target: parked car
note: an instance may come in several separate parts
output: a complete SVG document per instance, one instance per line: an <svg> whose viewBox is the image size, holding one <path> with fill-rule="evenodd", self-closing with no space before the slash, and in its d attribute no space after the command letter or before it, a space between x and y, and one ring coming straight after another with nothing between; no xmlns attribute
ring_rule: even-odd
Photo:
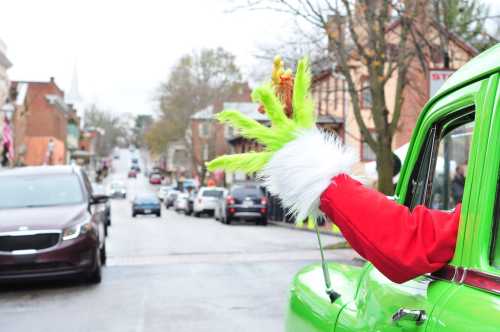
<svg viewBox="0 0 500 332"><path fill-rule="evenodd" d="M108 196L112 198L120 198L125 199L127 196L127 188L125 184L121 181L113 181L108 187Z"/></svg>
<svg viewBox="0 0 500 332"><path fill-rule="evenodd" d="M177 212L181 212L181 211L185 213L187 212L189 203L188 204L189 194L187 193L179 193L174 203L174 210Z"/></svg>
<svg viewBox="0 0 500 332"><path fill-rule="evenodd" d="M177 195L181 192L179 191L174 189L172 190L171 190L167 193L165 201L165 206L167 209L174 206L174 203L177 197Z"/></svg>
<svg viewBox="0 0 500 332"><path fill-rule="evenodd" d="M258 183L243 183L233 185L230 189L224 200L219 200L218 216L222 223L230 224L234 219L255 221L258 224L267 225L267 198L263 189Z"/></svg>
<svg viewBox="0 0 500 332"><path fill-rule="evenodd" d="M131 168L128 173L128 178L137 178L137 170L136 170L133 168Z"/></svg>
<svg viewBox="0 0 500 332"><path fill-rule="evenodd" d="M108 200L103 204L99 204L95 206L98 210L105 225L105 234L107 237L108 233L108 227L111 226L111 203L108 198ZM95 183L92 184L93 194L98 195L104 196L106 195L106 191L103 185Z"/></svg>
<svg viewBox="0 0 500 332"><path fill-rule="evenodd" d="M154 173L150 175L149 180L150 184L155 185L161 185L162 181L162 177L161 175L157 173Z"/></svg>
<svg viewBox="0 0 500 332"><path fill-rule="evenodd" d="M83 170L75 166L39 166L10 169L0 172L0 280L21 280L54 278L72 276L79 276L93 283L101 282L102 265L106 263L106 251L104 230L105 226L98 214L97 206L107 203L108 196L93 194L89 179Z"/></svg>
<svg viewBox="0 0 500 332"><path fill-rule="evenodd" d="M159 188L157 195L161 202L164 202L169 191L173 189L173 186L163 186Z"/></svg>
<svg viewBox="0 0 500 332"><path fill-rule="evenodd" d="M215 208L217 199L223 195L224 188L218 187L202 187L198 192L194 200L193 211L193 215L198 218L200 215L205 213L213 216Z"/></svg>
<svg viewBox="0 0 500 332"><path fill-rule="evenodd" d="M454 208L452 177L455 171L452 164L467 166L468 171L463 188L463 200L454 256L448 264L439 270L400 284L394 283L385 277L370 263L357 267L328 262L326 271L332 283L327 291L334 296L328 296L321 263L305 267L293 278L285 327L286 332L351 331L382 331L480 332L500 330L500 110L499 102L500 43L469 62L451 76L437 92L420 113L398 181L394 197L411 211L418 205L433 206L445 211Z"/></svg>
<svg viewBox="0 0 500 332"><path fill-rule="evenodd" d="M161 217L161 204L158 198L154 194L150 193L143 193L145 194L140 194L135 197L132 203L132 217L134 218L138 215L146 215L153 214L157 216L157 217Z"/></svg>

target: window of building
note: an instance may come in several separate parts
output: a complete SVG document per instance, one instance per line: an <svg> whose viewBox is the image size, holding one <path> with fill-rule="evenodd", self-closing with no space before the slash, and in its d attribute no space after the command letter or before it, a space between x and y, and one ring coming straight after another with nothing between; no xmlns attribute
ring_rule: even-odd
<svg viewBox="0 0 500 332"><path fill-rule="evenodd" d="M209 153L208 144L204 144L203 147L202 154L202 158L205 162L206 161L209 159Z"/></svg>
<svg viewBox="0 0 500 332"><path fill-rule="evenodd" d="M366 109L368 109L372 107L372 94L371 94L369 82L367 78L366 78L362 80L361 99L361 108Z"/></svg>
<svg viewBox="0 0 500 332"><path fill-rule="evenodd" d="M471 147L471 142L474 126L474 111L469 109L444 122L434 125L431 129L419 161L415 168L410 185L410 195L407 201L412 209L417 205L422 204L434 209L447 210L453 209L462 199L465 186L468 158Z"/></svg>
<svg viewBox="0 0 500 332"><path fill-rule="evenodd" d="M210 125L208 121L203 121L199 123L199 129L200 137L203 138L209 138L210 136Z"/></svg>
<svg viewBox="0 0 500 332"><path fill-rule="evenodd" d="M376 160L376 155L375 153L364 138L362 138L361 147L361 161L367 162ZM375 132L371 132L372 137L375 139L377 137Z"/></svg>
<svg viewBox="0 0 500 332"><path fill-rule="evenodd" d="M227 124L225 124L224 129L224 136L226 139L230 139L234 137L235 135L235 131L233 127Z"/></svg>

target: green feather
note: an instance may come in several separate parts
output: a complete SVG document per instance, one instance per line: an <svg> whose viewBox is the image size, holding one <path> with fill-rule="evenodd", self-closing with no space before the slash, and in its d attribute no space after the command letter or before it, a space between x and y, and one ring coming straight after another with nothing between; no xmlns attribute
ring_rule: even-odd
<svg viewBox="0 0 500 332"><path fill-rule="evenodd" d="M282 126L286 126L290 121L286 116L281 103L279 99L276 95L273 88L268 84L262 86L255 89L252 93L252 97L253 101L259 103L263 105L270 120L273 126L278 127Z"/></svg>
<svg viewBox="0 0 500 332"><path fill-rule="evenodd" d="M225 110L217 114L216 117L221 123L228 123L239 130L242 136L249 139L254 139L265 146L267 151L275 151L281 148L286 143L295 138L294 132L295 132L297 128L292 121L288 121L284 127L281 127L272 129L263 125L235 110Z"/></svg>
<svg viewBox="0 0 500 332"><path fill-rule="evenodd" d="M263 105L272 124L271 128L265 126L235 110L225 110L216 116L220 122L227 123L240 130L241 135L246 138L255 140L266 147L264 152L253 152L221 156L207 163L208 170L213 171L217 169L223 169L227 171L243 171L249 173L257 172L262 169L276 152L289 142L295 139L297 134L301 129L313 127L315 122L314 105L309 91L311 83L311 77L308 60L304 58L299 62L294 82L293 101L293 121L287 118L282 105L273 88L269 83L254 90L252 94L253 101Z"/></svg>
<svg viewBox="0 0 500 332"><path fill-rule="evenodd" d="M252 152L254 151L240 154L225 155L217 158L207 163L207 168L210 172L218 169L222 169L228 171L243 171L247 173L251 173L256 172L260 170L265 166L272 156L272 153L268 152Z"/></svg>
<svg viewBox="0 0 500 332"><path fill-rule="evenodd" d="M309 92L311 83L311 78L308 59L304 58L299 61L294 82L293 99L293 115L295 123L301 127L306 128L311 128L314 124L314 106Z"/></svg>

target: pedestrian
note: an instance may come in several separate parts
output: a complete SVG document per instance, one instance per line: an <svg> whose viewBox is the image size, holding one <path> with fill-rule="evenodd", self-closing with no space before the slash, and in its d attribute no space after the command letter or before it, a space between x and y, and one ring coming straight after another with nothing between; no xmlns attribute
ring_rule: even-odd
<svg viewBox="0 0 500 332"><path fill-rule="evenodd" d="M453 201L455 205L462 202L463 192L464 192L465 180L465 169L464 171L465 166L464 165L460 165L456 167L456 168L454 177L451 183L451 192Z"/></svg>

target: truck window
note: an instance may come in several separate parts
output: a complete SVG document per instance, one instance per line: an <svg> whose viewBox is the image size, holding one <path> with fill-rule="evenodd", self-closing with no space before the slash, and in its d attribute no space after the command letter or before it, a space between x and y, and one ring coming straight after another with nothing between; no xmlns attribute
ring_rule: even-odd
<svg viewBox="0 0 500 332"><path fill-rule="evenodd" d="M410 191L411 197L407 201L412 209L418 205L425 205L431 208L443 210L453 209L457 204L461 203L465 186L465 181L474 125L474 113L470 109L434 125L429 132L429 136L421 154L419 162L415 169L412 179Z"/></svg>
<svg viewBox="0 0 500 332"><path fill-rule="evenodd" d="M493 238L491 252L491 262L492 266L500 269L500 173L498 179L495 208L494 219Z"/></svg>

